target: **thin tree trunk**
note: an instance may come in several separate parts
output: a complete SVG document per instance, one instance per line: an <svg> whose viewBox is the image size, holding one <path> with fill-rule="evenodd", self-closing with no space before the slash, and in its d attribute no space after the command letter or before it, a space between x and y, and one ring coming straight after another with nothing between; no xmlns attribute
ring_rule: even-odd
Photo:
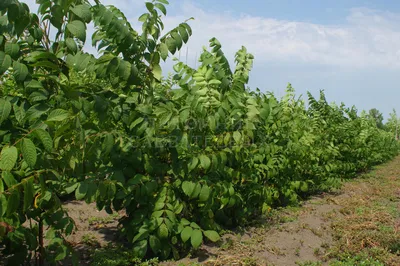
<svg viewBox="0 0 400 266"><path fill-rule="evenodd" d="M43 232L43 225L42 218L40 218L39 223L39 266L44 266L44 249Z"/></svg>

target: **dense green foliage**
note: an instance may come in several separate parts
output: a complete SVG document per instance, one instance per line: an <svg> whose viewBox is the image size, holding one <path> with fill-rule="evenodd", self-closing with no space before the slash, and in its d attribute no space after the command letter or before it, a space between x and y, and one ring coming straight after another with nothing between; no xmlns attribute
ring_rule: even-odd
<svg viewBox="0 0 400 266"><path fill-rule="evenodd" d="M355 109L328 104L322 92L317 100L309 94L309 107L300 99L296 99L290 84L285 97L280 100L272 95L246 89L253 58L243 47L235 56L236 67L232 71L217 39L210 40L210 49L202 52L199 69L193 69L181 62L176 63L173 77L163 79L160 61L177 52L190 37L192 29L185 21L164 35L160 13L166 14L166 0L155 0L145 4L149 12L138 18L142 23L142 33L135 31L118 8L103 6L98 0L93 6L87 0L39 0L39 15L30 13L28 6L16 0L7 0L0 3L0 73L2 77L0 100L0 231L0 239L5 248L0 250L12 266L38 256L39 262L62 260L72 252L64 238L74 230L74 222L63 209L60 198L71 195L77 199L96 203L97 207L110 213L124 209L127 215L121 220L123 235L130 241L135 256L179 257L181 251L199 247L204 240L219 241L218 232L224 228L239 225L277 205L297 202L303 195L337 186L341 178L348 178L396 155L399 147L392 135L380 129L369 119L358 117ZM101 54L98 58L82 51L86 38L86 25L92 21L96 28L91 41ZM43 246L43 234L50 241ZM4 225L12 227L9 231Z"/></svg>
<svg viewBox="0 0 400 266"><path fill-rule="evenodd" d="M391 133L394 137L394 138L398 140L399 138L399 119L397 116L396 110L394 108L393 110L389 115L389 117L387 121L384 126L385 130Z"/></svg>
<svg viewBox="0 0 400 266"><path fill-rule="evenodd" d="M384 128L383 119L384 121L383 114L379 112L376 108L372 108L374 109L370 109L368 113L368 117L374 121L375 121L377 127L381 129L383 129Z"/></svg>

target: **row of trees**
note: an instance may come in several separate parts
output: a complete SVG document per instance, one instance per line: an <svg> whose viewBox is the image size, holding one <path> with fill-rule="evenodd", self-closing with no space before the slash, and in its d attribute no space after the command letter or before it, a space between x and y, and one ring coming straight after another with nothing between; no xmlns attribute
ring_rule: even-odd
<svg viewBox="0 0 400 266"><path fill-rule="evenodd" d="M399 134L398 129L400 122L400 118L398 117L395 108L389 115L389 117L385 124L383 121L384 120L383 115L380 111L375 108L373 108L367 113L363 112L361 115L366 117L371 120L375 122L377 127L381 129L385 130L393 134L394 137L397 141L399 138Z"/></svg>
<svg viewBox="0 0 400 266"><path fill-rule="evenodd" d="M198 247L205 241L218 241L221 230L246 223L273 207L297 202L308 194L337 187L342 179L354 177L359 172L390 159L398 153L399 146L391 134L377 127L373 120L358 115L356 109L328 104L322 91L318 99L308 94L308 109L304 100L296 98L292 86L288 86L287 93L282 99L246 88L254 57L243 47L235 54L235 69L231 68L218 40L214 38L200 56L200 65L196 70L181 62L176 62L173 76L163 77L160 62L175 54L190 38L192 31L186 20L166 33L161 17L166 14L167 0L154 0L146 3L147 12L138 18L142 25L141 32L135 31L122 12L113 6L105 6L98 1L76 0L38 0L38 13L31 13L27 5L17 0L0 1L0 73L3 79L0 98L0 254L9 265L54 263L74 254L67 237L74 229L74 222L63 207L63 199L68 198L95 203L99 210L105 209L109 214L124 209L126 214L120 221L122 233L137 257L156 256L163 259L181 256L182 252ZM92 22L96 27L91 42L99 51L99 58L84 52L87 25Z"/></svg>

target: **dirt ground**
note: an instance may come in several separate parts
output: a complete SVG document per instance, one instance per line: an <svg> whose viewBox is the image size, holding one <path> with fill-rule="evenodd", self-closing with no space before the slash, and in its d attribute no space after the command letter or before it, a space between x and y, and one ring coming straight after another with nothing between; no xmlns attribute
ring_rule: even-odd
<svg viewBox="0 0 400 266"><path fill-rule="evenodd" d="M282 265L286 266L299 265L400 265L400 156L391 162L378 167L371 172L345 183L340 191L335 193L328 193L311 198L298 207L289 207L271 211L270 215L257 221L254 226L225 234L219 244L211 246L205 245L182 260L163 262L159 265L192 265ZM81 265L91 264L91 254L93 250L106 247L117 240L118 219L123 213L109 215L104 211L97 211L94 204L87 204L80 202L72 201L65 204L69 214L76 221L77 231L67 239L81 252Z"/></svg>
<svg viewBox="0 0 400 266"><path fill-rule="evenodd" d="M288 266L306 262L308 263L321 261L321 258L327 253L333 241L332 236L331 222L329 217L341 215L339 211L341 207L324 197L316 197L306 202L305 202L301 208L289 208L278 210L279 213L273 214L274 218L262 222L259 226L248 228L243 233L230 234L223 236L224 244L217 248L203 247L202 251L203 255L197 258L186 258L178 262L172 262L162 263L165 265L188 265L197 263L207 265L283 265ZM328 265L324 263L320 265Z"/></svg>
<svg viewBox="0 0 400 266"><path fill-rule="evenodd" d="M62 207L67 211L69 216L75 221L76 228L72 234L65 239L74 247L80 256L80 265L90 265L92 250L98 248L107 247L109 243L113 243L118 242L118 220L123 214L123 212L111 214L109 214L104 210L98 211L95 203L87 204L81 201L68 201Z"/></svg>

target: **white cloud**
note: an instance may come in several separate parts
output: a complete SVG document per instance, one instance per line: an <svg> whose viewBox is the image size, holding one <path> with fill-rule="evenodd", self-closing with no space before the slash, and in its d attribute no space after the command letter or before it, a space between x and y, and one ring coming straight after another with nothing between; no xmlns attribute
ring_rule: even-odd
<svg viewBox="0 0 400 266"><path fill-rule="evenodd" d="M400 68L400 14L361 8L351 10L347 18L347 23L340 25L325 25L294 21L279 20L270 18L253 16L246 14L236 16L229 12L211 13L198 7L191 1L186 1L176 10L176 16L169 15L163 20L168 30L190 17L194 16L196 20L190 21L194 33L188 45L189 51L189 61L194 62L196 55L201 52L201 48L208 45L208 40L212 37L216 37L221 41L225 53L233 60L234 53L243 45L256 56L256 62L281 63L288 63L292 62L318 64L341 67L358 68L371 67ZM139 1L123 0L104 0L103 3L115 5L122 10L133 24L137 26L137 18L143 10L144 3ZM33 0L26 1L35 12L37 8ZM186 51L182 51L180 59L185 60Z"/></svg>
<svg viewBox="0 0 400 266"><path fill-rule="evenodd" d="M348 16L346 24L338 25L325 25L294 21L288 21L247 15L235 16L229 13L210 13L201 9L191 2L185 2L180 11L181 16L169 17L165 19L166 24L170 27L191 16L195 16L195 20L190 22L194 33L189 45L191 51L189 56L194 57L193 51L198 51L202 45L207 45L209 39L215 36L220 40L226 52L231 55L243 45L247 47L249 51L255 55L257 61L268 62L299 62L356 68L362 68L372 66L377 67L400 68L400 15L387 12L365 9L353 9Z"/></svg>

